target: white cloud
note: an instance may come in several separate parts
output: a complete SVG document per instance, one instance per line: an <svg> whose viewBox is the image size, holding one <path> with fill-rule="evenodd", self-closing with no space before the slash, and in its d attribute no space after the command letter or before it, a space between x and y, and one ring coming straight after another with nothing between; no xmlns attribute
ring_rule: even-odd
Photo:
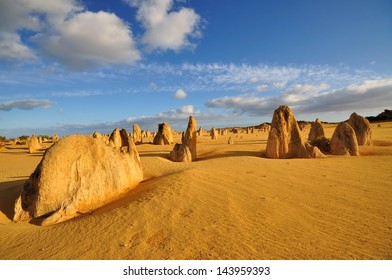
<svg viewBox="0 0 392 280"><path fill-rule="evenodd" d="M45 99L23 99L21 100L16 100L4 102L0 102L0 110L5 111L9 111L15 108L19 109L28 110L29 110L40 107L46 108L50 107L54 104L52 101Z"/></svg>
<svg viewBox="0 0 392 280"><path fill-rule="evenodd" d="M175 92L174 97L174 98L179 99L183 99L187 97L187 93L182 89L179 89Z"/></svg>
<svg viewBox="0 0 392 280"><path fill-rule="evenodd" d="M55 1L35 0L3 0L0 4L0 58L22 60L36 58L36 51L28 44L24 42L19 32L23 30L30 30L34 34L29 38L23 38L35 43L39 47L37 50L44 55L58 60L70 68L81 69L109 64L129 64L139 59L140 55L135 45L130 27L114 14L103 12L94 13L87 11L75 0L59 0Z"/></svg>
<svg viewBox="0 0 392 280"><path fill-rule="evenodd" d="M328 85L323 83L319 85L298 85L291 88L279 95L275 96L261 97L254 95L246 95L228 96L212 99L206 102L206 106L212 108L222 108L232 110L238 113L261 116L269 115L280 105L284 104L293 107L297 113L320 113L343 112L357 111L371 109L377 109L385 107L385 104L392 102L392 78L387 79L373 80L364 81L360 83L351 85L340 89L327 91Z"/></svg>
<svg viewBox="0 0 392 280"><path fill-rule="evenodd" d="M19 35L15 33L0 32L0 58L8 60L22 60L35 59L35 55L33 51L28 47L22 43Z"/></svg>
<svg viewBox="0 0 392 280"><path fill-rule="evenodd" d="M60 24L49 33L41 33L34 36L34 40L41 48L44 54L51 57L56 57L65 64L72 68L81 69L97 66L104 64L129 64L139 59L140 55L135 46L130 29L123 21L114 14L103 12L102 11L97 13L87 12L78 13Z"/></svg>
<svg viewBox="0 0 392 280"><path fill-rule="evenodd" d="M270 89L270 86L266 85L260 85L256 87L256 91L258 92L262 92Z"/></svg>
<svg viewBox="0 0 392 280"><path fill-rule="evenodd" d="M158 49L179 51L181 49L192 45L189 40L189 37L196 37L200 35L198 28L200 20L200 16L192 9L186 8L181 8L176 11L172 11L173 0L146 0L144 1L125 1L134 6L138 7L137 18L143 25L146 29L146 31L142 38L142 43L146 44L150 50Z"/></svg>
<svg viewBox="0 0 392 280"><path fill-rule="evenodd" d="M319 85L307 85L309 84L304 85L298 84L289 88L284 92L282 97L282 101L287 102L291 104L294 104L301 101L308 100L309 98L317 96L320 92L327 90L329 88L329 84L323 83Z"/></svg>
<svg viewBox="0 0 392 280"><path fill-rule="evenodd" d="M21 30L29 30L35 32L43 30L47 22L56 22L61 21L69 14L73 12L79 11L83 8L77 4L77 1L69 0L48 1L42 0L2 0L0 3L0 58L6 59L19 60L35 59L36 57L34 52L26 43L22 41L21 37L17 32Z"/></svg>

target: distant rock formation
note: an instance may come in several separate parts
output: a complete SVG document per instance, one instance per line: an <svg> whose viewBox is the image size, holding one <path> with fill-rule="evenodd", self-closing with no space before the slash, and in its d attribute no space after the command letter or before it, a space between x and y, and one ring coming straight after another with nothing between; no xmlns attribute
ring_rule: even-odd
<svg viewBox="0 0 392 280"><path fill-rule="evenodd" d="M38 137L35 134L29 139L28 144L29 153L34 153L38 151L40 149L42 149L42 146L40 145Z"/></svg>
<svg viewBox="0 0 392 280"><path fill-rule="evenodd" d="M218 137L218 132L215 128L211 128L210 135L212 140L216 140Z"/></svg>
<svg viewBox="0 0 392 280"><path fill-rule="evenodd" d="M372 145L371 135L372 133L370 123L367 119L362 116L361 116L354 112L350 116L349 120L346 122L354 129L358 144L360 146L367 146Z"/></svg>
<svg viewBox="0 0 392 280"><path fill-rule="evenodd" d="M311 128L308 137L308 141L311 142L312 142L320 138L325 137L324 127L323 126L320 120L318 118L311 124Z"/></svg>
<svg viewBox="0 0 392 280"><path fill-rule="evenodd" d="M14 221L29 221L33 219L43 219L42 225L51 225L70 219L83 213L87 213L116 199L122 194L135 187L143 178L143 174L138 153L131 140L127 152L114 149L101 141L88 136L72 135L62 139L48 149L43 158L24 186L22 191L15 204L15 210Z"/></svg>
<svg viewBox="0 0 392 280"><path fill-rule="evenodd" d="M392 110L385 109L384 112L381 113L375 117L373 116L366 117L370 122L385 121L391 121L392 119Z"/></svg>
<svg viewBox="0 0 392 280"><path fill-rule="evenodd" d="M137 144L141 144L143 142L142 137L142 132L140 126L138 124L134 124L133 127L133 141L137 146Z"/></svg>
<svg viewBox="0 0 392 280"><path fill-rule="evenodd" d="M52 142L54 143L58 142L60 138L58 134L54 134L52 138Z"/></svg>
<svg viewBox="0 0 392 280"><path fill-rule="evenodd" d="M337 125L330 142L330 150L331 154L338 155L344 155L359 156L358 144L355 132L353 128L346 122L342 122Z"/></svg>
<svg viewBox="0 0 392 280"><path fill-rule="evenodd" d="M198 136L201 137L203 136L203 130L201 125L198 131Z"/></svg>
<svg viewBox="0 0 392 280"><path fill-rule="evenodd" d="M167 123L162 123L158 125L158 131L155 136L153 140L153 144L156 145L169 145L173 142L173 138L171 128L169 124Z"/></svg>
<svg viewBox="0 0 392 280"><path fill-rule="evenodd" d="M307 143L302 139L299 127L291 110L288 106L281 106L274 111L272 120L271 129L268 136L266 154L267 158L314 158L325 157L323 153L317 148Z"/></svg>
<svg viewBox="0 0 392 280"><path fill-rule="evenodd" d="M232 145L233 143L234 145L234 140L232 136L231 135L228 139L228 144Z"/></svg>

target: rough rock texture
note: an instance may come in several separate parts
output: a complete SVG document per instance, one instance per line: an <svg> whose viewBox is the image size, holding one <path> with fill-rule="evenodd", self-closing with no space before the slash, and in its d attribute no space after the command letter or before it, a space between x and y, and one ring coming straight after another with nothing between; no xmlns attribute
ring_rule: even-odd
<svg viewBox="0 0 392 280"><path fill-rule="evenodd" d="M300 130L291 110L288 106L281 106L274 111L271 127L269 134L267 143L266 156L269 158L312 158L325 157L318 148L305 143L301 136Z"/></svg>
<svg viewBox="0 0 392 280"><path fill-rule="evenodd" d="M182 133L182 144L176 144L170 154L169 158L176 162L190 162L196 160L197 156L197 152L196 145L197 138L196 119L190 115L188 125L186 131Z"/></svg>
<svg viewBox="0 0 392 280"><path fill-rule="evenodd" d="M173 142L173 138L171 128L169 124L167 123L162 123L158 125L158 131L155 136L153 140L153 144L158 145L169 145Z"/></svg>
<svg viewBox="0 0 392 280"><path fill-rule="evenodd" d="M107 203L116 199L122 194L136 186L143 179L143 175L138 153L131 140L128 151L124 152L114 149L101 141L88 136L73 135L63 138L48 149L41 161L26 183L15 205L14 221L28 221L35 218L44 219L42 225L55 224L70 219L83 213L89 212Z"/></svg>
<svg viewBox="0 0 392 280"><path fill-rule="evenodd" d="M28 145L29 153L34 153L38 151L40 149L42 149L41 145L40 145L38 137L35 135L33 135L28 142Z"/></svg>
<svg viewBox="0 0 392 280"><path fill-rule="evenodd" d="M218 137L218 132L215 128L211 128L210 135L212 140L216 140Z"/></svg>
<svg viewBox="0 0 392 280"><path fill-rule="evenodd" d="M121 147L128 147L129 145L129 140L128 135L125 129L123 127L120 132L121 140Z"/></svg>
<svg viewBox="0 0 392 280"><path fill-rule="evenodd" d="M141 144L142 142L142 132L140 126L138 124L134 124L133 127L133 142L136 144Z"/></svg>
<svg viewBox="0 0 392 280"><path fill-rule="evenodd" d="M176 143L174 147L169 156L172 161L177 162L192 162L192 156L189 146L182 144Z"/></svg>
<svg viewBox="0 0 392 280"><path fill-rule="evenodd" d="M230 136L228 140L228 144L234 144L234 140L232 136Z"/></svg>
<svg viewBox="0 0 392 280"><path fill-rule="evenodd" d="M113 132L111 134L109 138L109 142L111 146L117 149L120 149L122 146L122 140L120 132L118 128L115 128Z"/></svg>
<svg viewBox="0 0 392 280"><path fill-rule="evenodd" d="M367 119L362 116L359 115L354 112L355 113L352 113L348 121L347 121L350 126L354 129L358 143L359 147L360 146L372 145L371 135L372 133L370 123Z"/></svg>
<svg viewBox="0 0 392 280"><path fill-rule="evenodd" d="M330 143L330 150L331 154L338 155L345 155L358 156L359 154L358 144L354 129L346 122L340 122L337 126L332 136Z"/></svg>
<svg viewBox="0 0 392 280"><path fill-rule="evenodd" d="M311 128L308 137L308 141L311 142L312 142L320 138L325 137L325 135L324 128L320 120L318 118L312 123Z"/></svg>
<svg viewBox="0 0 392 280"><path fill-rule="evenodd" d="M187 129L182 140L182 144L188 146L192 156L192 161L196 160L197 156L197 150L196 146L197 138L197 124L196 120L192 115L191 117L190 115L188 124Z"/></svg>

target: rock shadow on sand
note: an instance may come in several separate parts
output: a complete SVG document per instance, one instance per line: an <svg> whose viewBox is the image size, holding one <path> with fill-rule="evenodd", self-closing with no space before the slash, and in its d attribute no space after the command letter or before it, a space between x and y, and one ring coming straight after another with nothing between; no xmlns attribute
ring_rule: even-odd
<svg viewBox="0 0 392 280"><path fill-rule="evenodd" d="M12 221L14 216L15 212L14 213L15 202L20 194L20 193L27 178L26 179L22 179L8 182L1 182L0 185L0 212L4 214L10 221ZM18 178L26 178L22 176Z"/></svg>

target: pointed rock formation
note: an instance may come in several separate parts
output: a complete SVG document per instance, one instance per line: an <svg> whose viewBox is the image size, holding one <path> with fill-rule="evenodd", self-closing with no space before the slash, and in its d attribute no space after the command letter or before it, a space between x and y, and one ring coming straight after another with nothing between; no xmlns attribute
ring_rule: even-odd
<svg viewBox="0 0 392 280"><path fill-rule="evenodd" d="M197 150L196 146L197 138L197 124L196 119L192 116L190 116L186 132L185 133L182 142L184 145L188 146L192 156L192 161L196 160L197 156Z"/></svg>
<svg viewBox="0 0 392 280"><path fill-rule="evenodd" d="M203 136L203 131L202 126L200 126L198 132L198 136L201 137Z"/></svg>
<svg viewBox="0 0 392 280"><path fill-rule="evenodd" d="M324 128L320 120L318 118L312 123L311 128L308 137L308 141L311 142L312 142L320 138L325 137L325 135Z"/></svg>
<svg viewBox="0 0 392 280"><path fill-rule="evenodd" d="M70 219L83 213L87 213L116 199L122 194L132 189L143 179L143 175L137 150L131 141L127 152L121 152L108 146L103 141L87 136L74 135L63 138L49 148L41 161L26 183L15 205L14 221L28 221L36 218L43 219L42 225L51 225Z"/></svg>
<svg viewBox="0 0 392 280"><path fill-rule="evenodd" d="M137 145L142 143L143 142L142 138L142 134L140 126L138 124L134 124L133 127L133 142Z"/></svg>
<svg viewBox="0 0 392 280"><path fill-rule="evenodd" d="M370 123L367 119L362 116L361 116L354 112L355 113L352 113L348 121L347 121L350 126L354 129L355 133L358 143L359 146L365 146L372 145L371 135L372 133Z"/></svg>
<svg viewBox="0 0 392 280"><path fill-rule="evenodd" d="M302 139L300 130L298 125L291 110L288 106L281 106L274 111L271 127L268 138L267 145L266 156L269 158L312 158L325 157L317 147L314 147L307 143Z"/></svg>
<svg viewBox="0 0 392 280"><path fill-rule="evenodd" d="M344 155L359 156L358 144L354 129L346 122L342 122L337 125L330 142L330 150L331 154L338 155Z"/></svg>
<svg viewBox="0 0 392 280"><path fill-rule="evenodd" d="M156 145L169 145L173 142L173 138L171 128L169 124L167 123L162 123L158 125L158 131L155 136L153 140L153 144Z"/></svg>
<svg viewBox="0 0 392 280"><path fill-rule="evenodd" d="M120 132L121 142L121 144L122 142L121 147L128 147L129 145L129 140L128 135L125 129L123 127Z"/></svg>
<svg viewBox="0 0 392 280"><path fill-rule="evenodd" d="M117 128L115 128L113 132L111 134L109 138L109 145L117 149L120 149L122 146L122 141L119 129Z"/></svg>
<svg viewBox="0 0 392 280"><path fill-rule="evenodd" d="M176 143L174 147L169 156L172 161L177 162L192 162L192 156L189 146L182 144Z"/></svg>
<svg viewBox="0 0 392 280"><path fill-rule="evenodd" d="M228 140L228 144L232 144L230 145L234 144L234 140L232 136L230 136Z"/></svg>
<svg viewBox="0 0 392 280"><path fill-rule="evenodd" d="M196 128L197 126L196 119L190 115L188 124L187 129L182 135L182 144L176 144L170 154L170 159L176 162L190 162L196 160L197 156L196 141L197 143L197 132Z"/></svg>

